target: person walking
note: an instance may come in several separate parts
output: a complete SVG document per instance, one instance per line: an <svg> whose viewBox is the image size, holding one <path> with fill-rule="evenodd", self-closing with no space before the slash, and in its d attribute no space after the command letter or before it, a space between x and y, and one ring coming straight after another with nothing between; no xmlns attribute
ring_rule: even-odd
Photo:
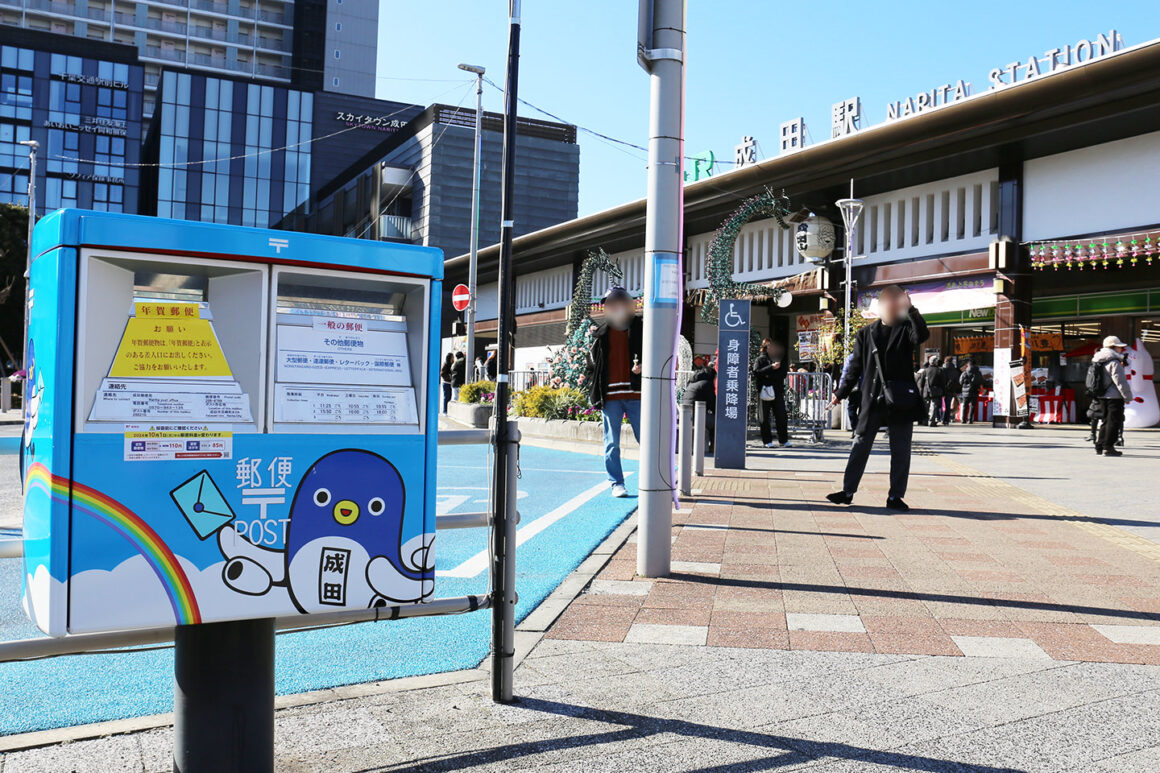
<svg viewBox="0 0 1160 773"><path fill-rule="evenodd" d="M465 354L461 351L456 351L452 365L450 381L453 394L453 399L458 402L459 398L459 390L466 382L466 361Z"/></svg>
<svg viewBox="0 0 1160 773"><path fill-rule="evenodd" d="M1095 445L1097 455L1116 457L1124 455L1115 447L1123 428L1125 404L1132 399L1132 392L1127 380L1124 364L1126 357L1126 345L1116 336L1108 336L1103 341L1103 347L1094 355L1091 366L1097 373L1101 370L1106 374L1104 391L1099 396L1102 419Z"/></svg>
<svg viewBox="0 0 1160 773"><path fill-rule="evenodd" d="M760 426L762 443L767 448L774 448L771 419L776 426L777 442L782 447L790 446L785 398L785 384L788 371L784 350L770 339L765 338L751 368L753 379L758 392L760 407Z"/></svg>
<svg viewBox="0 0 1160 773"><path fill-rule="evenodd" d="M913 427L923 414L923 405L914 377L916 348L929 338L928 327L922 315L911 303L908 293L895 284L882 289L878 299L879 319L858 331L849 367L830 402L831 407L848 396L860 383L863 396L859 420L844 474L842 489L826 496L834 504L851 504L864 472L877 431L884 425L888 428L890 451L890 485L885 507L899 511L910 510L904 500L909 476Z"/></svg>
<svg viewBox="0 0 1160 773"><path fill-rule="evenodd" d="M633 298L624 287L612 286L603 297L604 322L595 329L588 359L589 400L592 406L602 411L605 464L612 496L627 497L620 455L620 441L623 422L627 419L638 442L640 434L641 362L643 347L643 320L635 315Z"/></svg>
<svg viewBox="0 0 1160 773"><path fill-rule="evenodd" d="M954 357L948 356L943 359L942 370L944 392L942 410L942 422L944 426L949 425L955 414L955 403L958 397L958 391L957 387L961 375Z"/></svg>
<svg viewBox="0 0 1160 773"><path fill-rule="evenodd" d="M926 403L927 409L926 420L930 427L936 427L942 419L942 412L945 393L943 372L938 362L938 358L932 356L918 373L917 384Z"/></svg>
<svg viewBox="0 0 1160 773"><path fill-rule="evenodd" d="M442 393L442 413L446 414L448 410L448 404L452 398L453 392L451 381L452 379L452 370L454 362L454 353L448 352L440 368L440 378Z"/></svg>
<svg viewBox="0 0 1160 773"><path fill-rule="evenodd" d="M961 424L974 424L977 411L979 394L984 382L982 373L978 366L970 358L964 362L962 374L959 379L960 390Z"/></svg>
<svg viewBox="0 0 1160 773"><path fill-rule="evenodd" d="M681 405L695 409L696 403L706 403L705 416L706 444L705 453L712 453L714 436L716 396L715 383L717 373L712 367L704 366L695 370L681 397Z"/></svg>

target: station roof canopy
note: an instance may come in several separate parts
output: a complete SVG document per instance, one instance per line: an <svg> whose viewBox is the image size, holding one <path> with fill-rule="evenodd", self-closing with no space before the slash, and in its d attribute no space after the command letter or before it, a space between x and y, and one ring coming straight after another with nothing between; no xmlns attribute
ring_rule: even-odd
<svg viewBox="0 0 1160 773"><path fill-rule="evenodd" d="M1137 135L1160 128L1160 41L1154 41L1008 87L992 90L905 118L865 128L849 136L827 141L685 185L685 235L714 231L742 200L767 189L786 191L794 206L805 206L840 220L831 203L848 194L849 179L854 178L859 198ZM643 246L647 203L641 199L521 236L513 241L513 261L522 273L565 264L599 246L611 253ZM500 247L493 245L480 250L479 274L494 277ZM445 262L449 281L466 275L469 257L462 254Z"/></svg>

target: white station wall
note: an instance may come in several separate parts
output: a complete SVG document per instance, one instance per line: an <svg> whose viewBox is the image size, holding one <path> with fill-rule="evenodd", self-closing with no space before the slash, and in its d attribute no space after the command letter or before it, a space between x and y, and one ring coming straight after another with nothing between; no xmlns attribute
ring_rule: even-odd
<svg viewBox="0 0 1160 773"><path fill-rule="evenodd" d="M1160 179L1160 131L1027 161L1024 166L1024 209L1023 238L1027 241L1045 240L1117 229L1128 229L1160 221L1156 180Z"/></svg>

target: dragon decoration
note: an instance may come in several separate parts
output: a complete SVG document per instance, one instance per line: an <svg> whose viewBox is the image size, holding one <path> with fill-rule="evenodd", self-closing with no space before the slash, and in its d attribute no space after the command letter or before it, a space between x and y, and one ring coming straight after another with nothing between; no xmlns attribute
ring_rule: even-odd
<svg viewBox="0 0 1160 773"><path fill-rule="evenodd" d="M761 193L747 199L724 221L715 234L708 248L706 271L709 288L702 311L702 320L716 324L720 300L746 297L776 299L783 293L782 289L754 283L737 282L733 277L735 243L743 227L753 220L771 216L781 228L789 228L788 218L791 214L790 202L784 191L778 195L767 189Z"/></svg>
<svg viewBox="0 0 1160 773"><path fill-rule="evenodd" d="M555 387L571 387L586 391L587 357L592 344L591 308L593 281L598 271L604 271L611 279L623 281L623 271L601 248L589 253L582 264L567 312L566 341L562 348L555 352L550 362L550 384Z"/></svg>

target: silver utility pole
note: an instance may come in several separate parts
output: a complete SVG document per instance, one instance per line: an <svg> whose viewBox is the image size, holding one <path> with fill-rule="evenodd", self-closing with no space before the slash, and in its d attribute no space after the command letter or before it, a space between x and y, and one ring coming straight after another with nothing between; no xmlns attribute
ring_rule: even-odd
<svg viewBox="0 0 1160 773"><path fill-rule="evenodd" d="M844 255L845 273L843 319L844 320L843 345L844 354L848 355L850 347L850 311L852 300L852 267L854 258L853 251L854 233L864 207L864 202L853 197L854 181L850 179L850 197L836 201L842 215L845 233L845 246ZM844 401L841 417L843 431L849 430L849 414Z"/></svg>
<svg viewBox="0 0 1160 773"><path fill-rule="evenodd" d="M645 247L643 362L642 380L639 529L637 573L645 577L662 577L670 573L672 508L675 500L674 449L674 393L675 351L680 319L682 278L684 58L686 13L684 0L639 0L638 61L650 76L650 126Z"/></svg>
<svg viewBox="0 0 1160 773"><path fill-rule="evenodd" d="M22 404L25 408L25 415L27 416L28 375L27 364L28 320L30 292L30 273L32 258L32 238L36 217L36 155L40 144L34 140L25 140L18 143L28 147L30 164L29 169L28 198L28 217L26 263L26 268L24 273L25 289L23 322L22 360L19 366L25 370L25 379L21 394Z"/></svg>
<svg viewBox="0 0 1160 773"><path fill-rule="evenodd" d="M470 296L468 307L465 311L467 340L465 353L467 372L474 375L475 361L475 340L477 264L482 155L482 92L483 78L486 71L484 67L460 63L459 69L476 74L477 96L471 217L468 284Z"/></svg>

